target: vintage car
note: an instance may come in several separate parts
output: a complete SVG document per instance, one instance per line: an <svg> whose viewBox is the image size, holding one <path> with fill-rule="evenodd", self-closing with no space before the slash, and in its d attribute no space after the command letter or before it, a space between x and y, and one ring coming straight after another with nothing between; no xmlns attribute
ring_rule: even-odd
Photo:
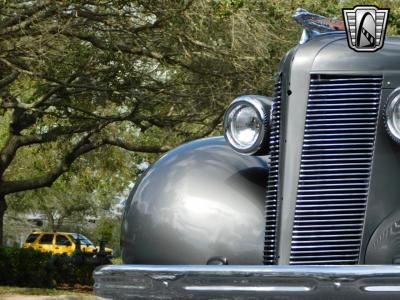
<svg viewBox="0 0 400 300"><path fill-rule="evenodd" d="M356 52L350 48L344 32L321 17L298 9L294 18L305 26L301 42L284 56L277 71L274 97L242 96L234 100L227 110L224 119L225 136L194 141L169 152L147 170L132 192L127 202L122 227L123 265L105 266L95 270L95 291L100 296L117 299L323 299L400 299L400 226L400 38L386 38L383 48L374 52ZM326 22L312 24L317 17Z"/></svg>

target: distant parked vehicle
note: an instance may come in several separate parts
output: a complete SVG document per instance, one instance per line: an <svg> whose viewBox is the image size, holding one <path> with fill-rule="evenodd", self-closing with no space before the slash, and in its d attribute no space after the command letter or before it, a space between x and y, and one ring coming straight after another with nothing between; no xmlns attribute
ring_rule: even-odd
<svg viewBox="0 0 400 300"><path fill-rule="evenodd" d="M32 248L38 250L42 252L51 252L55 254L65 254L70 255L78 248L78 244L80 244L80 250L85 253L92 253L94 254L100 252L100 247L97 246L86 237L82 234L62 232L32 232L28 237L23 245L23 248ZM105 247L104 250L105 254L110 256L113 254L113 250L109 248Z"/></svg>

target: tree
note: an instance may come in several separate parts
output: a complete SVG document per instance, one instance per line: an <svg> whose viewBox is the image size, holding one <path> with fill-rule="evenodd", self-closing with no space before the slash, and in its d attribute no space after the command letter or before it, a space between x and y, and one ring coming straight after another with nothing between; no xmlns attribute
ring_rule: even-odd
<svg viewBox="0 0 400 300"><path fill-rule="evenodd" d="M152 157L144 157L113 147L106 147L101 150L102 160L97 159L100 150L96 150L81 158L78 167L75 163L68 172L63 174L54 182L52 186L13 194L7 198L8 209L5 218L4 226L5 232L5 243L9 244L14 241L18 242L26 237L32 226L39 226L38 230L50 230L78 232L87 235L96 241L104 235L102 230L96 228L102 227L103 220L113 219L113 240L106 238L111 244L113 249L118 249L117 239L120 228L119 216L121 212L115 210L119 207L117 204L127 197L130 186L147 164L143 163L143 159L148 160ZM34 161L36 168L41 169L46 163L46 158L36 154ZM26 216L45 221L38 223L26 223Z"/></svg>
<svg viewBox="0 0 400 300"><path fill-rule="evenodd" d="M89 189L89 187L84 185L82 181L76 176L67 177L63 175L53 184L52 188L43 188L15 194L11 198L8 202L9 209L20 212L31 213L38 213L45 217L50 230L57 231L61 229L65 221L72 218L77 219L84 220L90 217L95 218L97 211L102 204L107 204L101 201L96 192Z"/></svg>
<svg viewBox="0 0 400 300"><path fill-rule="evenodd" d="M234 52L236 48L243 46L239 39L232 40L228 29L231 25L230 20L215 15L214 7L206 1L113 1L49 1L27 2L12 1L3 4L0 11L0 99L2 134L0 157L0 232L2 232L2 218L6 207L5 196L19 192L50 186L62 174L69 170L73 163L88 153L103 146L110 145L141 153L161 153L182 142L210 134L220 122L225 104L235 95L247 89L264 89L272 80L266 76L260 76L266 79L256 87L248 79L247 75L264 60L245 50L240 55ZM48 158L47 165L40 168L26 166L27 162L34 162L38 154ZM22 164L24 172L17 172ZM55 148L59 151L48 151Z"/></svg>

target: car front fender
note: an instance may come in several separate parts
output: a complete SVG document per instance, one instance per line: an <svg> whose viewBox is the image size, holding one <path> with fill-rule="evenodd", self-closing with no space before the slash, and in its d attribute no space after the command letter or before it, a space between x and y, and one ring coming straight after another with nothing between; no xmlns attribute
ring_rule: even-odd
<svg viewBox="0 0 400 300"><path fill-rule="evenodd" d="M215 263L222 261L232 264L263 264L263 246L265 223L264 208L268 167L265 157L244 156L236 153L228 146L222 136L194 141L179 147L167 153L150 167L135 187L127 201L122 226L122 250L124 263L149 264L205 264L216 257Z"/></svg>

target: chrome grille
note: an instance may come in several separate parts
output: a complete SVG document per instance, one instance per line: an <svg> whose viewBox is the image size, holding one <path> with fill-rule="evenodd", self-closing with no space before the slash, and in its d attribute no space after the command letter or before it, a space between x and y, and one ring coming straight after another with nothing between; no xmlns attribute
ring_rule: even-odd
<svg viewBox="0 0 400 300"><path fill-rule="evenodd" d="M279 171L280 137L281 100L281 90L282 80L281 76L278 76L275 86L274 93L274 99L272 109L271 129L270 138L270 166L267 186L266 205L265 203L266 219L265 238L264 249L264 264L270 265L276 263L276 238L278 194L279 180Z"/></svg>
<svg viewBox="0 0 400 300"><path fill-rule="evenodd" d="M290 264L358 264L368 190L382 80L381 76L356 76L312 75L310 85L297 196L290 259Z"/></svg>

